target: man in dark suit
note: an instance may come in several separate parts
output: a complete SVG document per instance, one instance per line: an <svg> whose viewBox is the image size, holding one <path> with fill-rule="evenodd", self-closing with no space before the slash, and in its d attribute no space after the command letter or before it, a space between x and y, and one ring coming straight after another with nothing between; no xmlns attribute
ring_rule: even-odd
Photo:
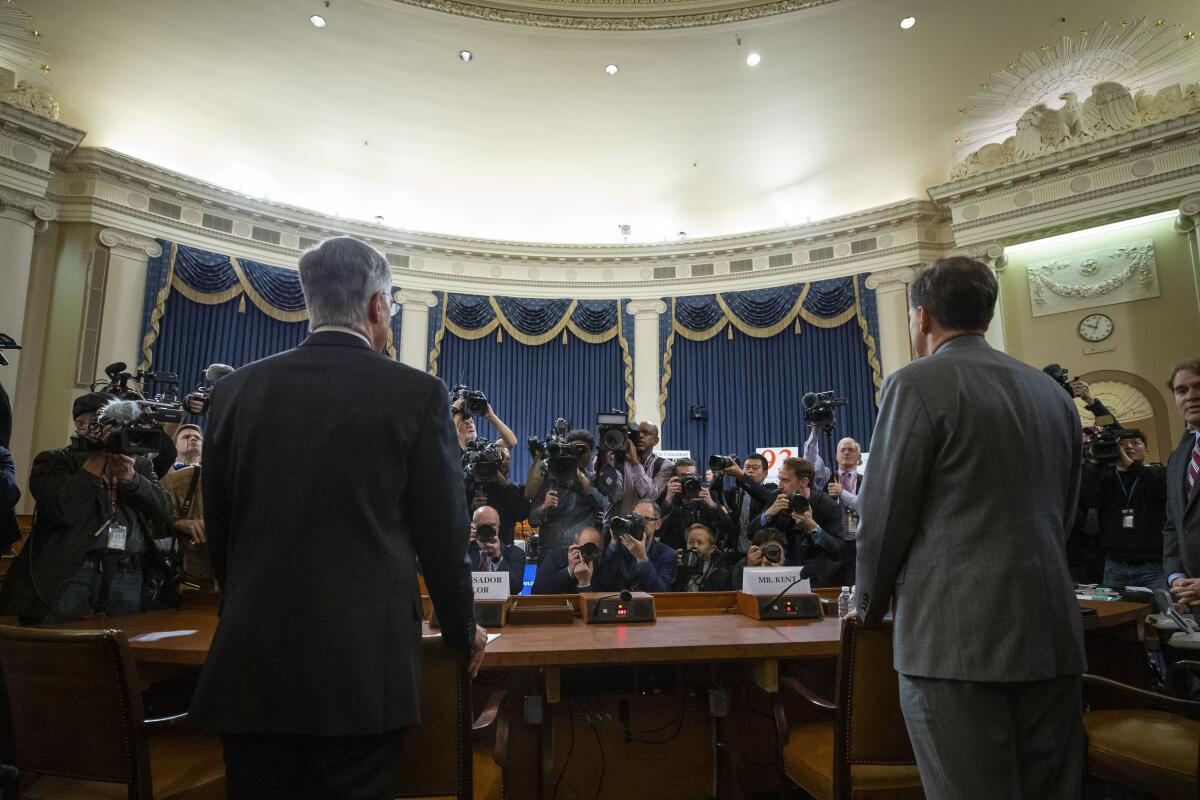
<svg viewBox="0 0 1200 800"><path fill-rule="evenodd" d="M813 470L811 463L799 458L787 458L779 469L779 491L772 504L750 523L752 535L764 527L773 527L783 532L788 539L787 564L805 567L804 575L809 578L813 587L835 587L841 585L844 546L840 507L837 501L827 495L812 488ZM793 511L793 496L804 499L797 504L808 506L804 511Z"/></svg>
<svg viewBox="0 0 1200 800"><path fill-rule="evenodd" d="M746 456L741 465L735 463L721 472L724 477L714 498L726 508L734 521L737 534L737 551L745 555L752 543L751 524L774 500L778 490L777 484L765 481L768 467L766 458L762 454L754 453ZM719 485L714 482L713 490Z"/></svg>
<svg viewBox="0 0 1200 800"><path fill-rule="evenodd" d="M477 508L473 515L470 530L470 540L468 548L468 559L473 571L490 572L504 572L508 574L510 594L520 594L523 586L526 555L523 548L513 543L506 544L501 537L501 519L498 510L487 505Z"/></svg>
<svg viewBox="0 0 1200 800"><path fill-rule="evenodd" d="M1081 457L1078 414L1070 397L1047 375L991 348L983 337L994 312L998 288L992 272L979 261L958 257L938 262L921 272L909 287L910 336L918 359L886 379L860 501L862 519L858 534L858 608L865 624L878 624L894 601L894 666L900 674L900 699L927 799L1078 800L1084 752L1080 676L1085 666L1081 618L1066 560L1065 542L1077 504Z"/></svg>
<svg viewBox="0 0 1200 800"><path fill-rule="evenodd" d="M328 240L301 256L299 268L312 334L297 348L243 367L225 378L213 389L202 476L206 530L213 570L223 593L221 618L191 706L194 723L223 735L229 798L326 797L376 799L391 797L404 729L420 721L422 611L416 565L418 557L446 641L470 653L472 672L482 659L485 633L474 625L469 567L465 558L468 535L458 449L442 381L382 356L395 303L390 296L391 274L384 257L364 243L345 237ZM305 443L307 457L295 458L297 440Z"/></svg>
<svg viewBox="0 0 1200 800"><path fill-rule="evenodd" d="M1200 606L1200 358L1181 363L1175 368L1168 383L1178 408L1188 428L1175 451L1170 456L1167 468L1167 518L1163 531L1163 566L1173 593L1178 601L1192 607L1194 615Z"/></svg>

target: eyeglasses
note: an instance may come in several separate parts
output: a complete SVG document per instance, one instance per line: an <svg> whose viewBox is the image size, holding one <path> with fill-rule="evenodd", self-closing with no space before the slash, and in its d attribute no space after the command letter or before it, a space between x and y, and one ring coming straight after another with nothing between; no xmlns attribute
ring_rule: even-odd
<svg viewBox="0 0 1200 800"><path fill-rule="evenodd" d="M390 317L395 318L400 311L402 307L400 303L395 300L389 293L384 293L389 303L389 307Z"/></svg>
<svg viewBox="0 0 1200 800"><path fill-rule="evenodd" d="M638 518L642 520L643 523L647 523L657 521L661 518L655 516L650 516L650 517L638 515Z"/></svg>

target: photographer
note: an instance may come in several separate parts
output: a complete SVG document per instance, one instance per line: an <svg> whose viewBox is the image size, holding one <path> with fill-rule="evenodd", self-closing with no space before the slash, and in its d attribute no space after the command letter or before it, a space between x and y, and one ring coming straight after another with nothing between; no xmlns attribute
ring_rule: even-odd
<svg viewBox="0 0 1200 800"><path fill-rule="evenodd" d="M743 585L744 568L751 567L785 566L789 538L781 531L772 527L766 527L756 532L745 556L734 565L731 576L732 588L739 591Z"/></svg>
<svg viewBox="0 0 1200 800"><path fill-rule="evenodd" d="M530 501L525 492L525 484L514 484L509 479L511 464L511 452L504 440L498 440L489 446L496 457L493 476L490 469L481 475L464 475L465 489L469 509L472 513L484 506L491 506L499 515L499 539L506 545L511 545L515 537L515 524L529 518Z"/></svg>
<svg viewBox="0 0 1200 800"><path fill-rule="evenodd" d="M470 542L468 548L468 557L474 571L507 572L509 577L510 594L520 594L523 587L523 580L525 561L525 550L514 544L504 544L500 538L500 518L496 509L484 505L474 512L470 528Z"/></svg>
<svg viewBox="0 0 1200 800"><path fill-rule="evenodd" d="M568 469L559 470L550 468L549 459L536 461L531 467L525 494L533 494L532 507L529 514L529 523L539 529L540 546L543 554L564 547L564 543L573 541L576 532L583 528L596 525L597 517L604 505L604 498L594 484L594 476L585 471L595 443L590 432L583 429L575 429L566 435L565 442L574 461L572 465L566 456L560 456ZM574 474L569 474L569 466L574 466Z"/></svg>
<svg viewBox="0 0 1200 800"><path fill-rule="evenodd" d="M608 501L603 513L603 526L606 531L612 519L629 514L639 502L656 500L659 494L654 482L650 479L638 457L636 441L631 436L622 451L599 449L596 460L597 486Z"/></svg>
<svg viewBox="0 0 1200 800"><path fill-rule="evenodd" d="M713 531L704 525L698 523L690 526L686 533L686 549L677 550L677 576L671 590L677 592L726 591L731 588L731 578L729 568L718 566L716 557L719 553Z"/></svg>
<svg viewBox="0 0 1200 800"><path fill-rule="evenodd" d="M77 398L72 408L77 434L71 447L38 453L30 475L30 489L36 502L35 524L28 543L15 560L0 591L0 613L18 616L23 624L70 621L102 613L111 616L136 612L142 609L143 579L142 569L146 553L153 550L154 525L169 526L174 521L170 495L155 481L149 458L110 452L109 439L118 434L120 403L105 393L90 393Z"/></svg>
<svg viewBox="0 0 1200 800"><path fill-rule="evenodd" d="M546 551L538 570L531 594L568 594L592 591L596 566L604 556L602 536L595 526L586 526L576 532L570 545L566 549L556 548Z"/></svg>
<svg viewBox="0 0 1200 800"><path fill-rule="evenodd" d="M858 493L863 476L856 471L861 463L861 447L854 439L847 437L838 442L836 454L836 472L825 485L826 494L838 501L842 515L841 520L844 534L842 559L843 565L842 585L854 586L855 582L856 536L859 518L859 502Z"/></svg>
<svg viewBox="0 0 1200 800"><path fill-rule="evenodd" d="M473 415L463 409L467 403L467 399L461 396L451 402L452 413L461 450L465 450L468 442L474 440L478 435ZM492 406L488 402L484 417L495 429L500 435L500 439L510 450L517 445L517 438L510 428L496 415Z"/></svg>
<svg viewBox="0 0 1200 800"><path fill-rule="evenodd" d="M654 483L656 490L655 498L660 501L665 495L667 483L674 474L675 462L655 454L654 449L660 440L658 427L649 421L641 421L639 425L639 434L635 442L638 459L647 475Z"/></svg>
<svg viewBox="0 0 1200 800"><path fill-rule="evenodd" d="M1142 586L1153 590L1167 588L1163 565L1163 528L1166 518L1167 480L1165 466L1144 464L1146 445L1141 431L1129 429L1120 431L1118 461L1114 464L1083 462L1079 504L1085 508L1095 508L1105 557L1103 583L1110 587Z"/></svg>
<svg viewBox="0 0 1200 800"><path fill-rule="evenodd" d="M813 491L811 485L813 474L811 465L803 459L789 458L784 461L779 471L779 493L774 502L751 524L754 529L772 526L784 532L788 539L787 564L807 567L805 576L810 577L813 587L840 586L842 574L843 534L841 527L841 511L838 503L826 494Z"/></svg>
<svg viewBox="0 0 1200 800"><path fill-rule="evenodd" d="M597 565L593 585L595 591L614 592L625 590L652 592L667 592L674 582L676 570L676 555L674 550L656 540L656 534L661 524L661 516L655 503L641 500L630 515L614 518L610 531L611 541Z"/></svg>
<svg viewBox="0 0 1200 800"><path fill-rule="evenodd" d="M735 539L735 530L733 520L725 509L717 505L709 492L704 490L697 473L697 465L689 458L682 458L675 463L675 476L668 481L664 502L666 511L658 538L664 544L673 549L683 548L688 531L695 524L704 525L716 538L716 545L722 549L730 549Z"/></svg>
<svg viewBox="0 0 1200 800"><path fill-rule="evenodd" d="M734 456L714 457L709 461L717 466L726 465L720 470L724 480L713 488L720 486L721 496L720 500L735 523L737 535L737 548L739 553L745 554L751 546L751 526L754 519L761 515L764 510L774 502L778 489L775 483L765 482L768 468L765 456L755 453L746 456L742 465L738 464Z"/></svg>
<svg viewBox="0 0 1200 800"><path fill-rule="evenodd" d="M181 581L204 591L218 591L209 555L203 516L203 496L200 465L203 443L203 433L198 426L188 423L180 426L176 434L175 443L179 459L159 483L172 497L176 515L173 530L179 544L178 554Z"/></svg>

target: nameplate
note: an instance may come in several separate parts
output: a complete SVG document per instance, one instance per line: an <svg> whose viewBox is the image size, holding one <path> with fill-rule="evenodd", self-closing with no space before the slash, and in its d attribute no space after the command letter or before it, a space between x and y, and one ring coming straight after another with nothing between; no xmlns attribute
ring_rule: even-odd
<svg viewBox="0 0 1200 800"><path fill-rule="evenodd" d="M742 591L747 594L762 596L772 596L784 593L789 595L811 593L810 579L797 580L800 576L803 567L748 567L744 569ZM791 587L783 590L795 581Z"/></svg>
<svg viewBox="0 0 1200 800"><path fill-rule="evenodd" d="M505 571L495 572L477 571L472 573L472 580L475 601L506 601L509 596L509 573Z"/></svg>

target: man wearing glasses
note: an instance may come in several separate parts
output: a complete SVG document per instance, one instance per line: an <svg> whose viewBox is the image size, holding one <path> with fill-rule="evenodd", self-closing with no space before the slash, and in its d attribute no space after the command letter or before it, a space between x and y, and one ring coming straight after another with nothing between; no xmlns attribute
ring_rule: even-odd
<svg viewBox="0 0 1200 800"><path fill-rule="evenodd" d="M633 515L639 518L643 529L641 537L629 532L614 535L597 567L592 583L593 591L614 592L625 590L652 592L669 592L676 575L676 555L674 550L658 541L656 534L662 523L658 506L651 501L641 501L634 507Z"/></svg>

